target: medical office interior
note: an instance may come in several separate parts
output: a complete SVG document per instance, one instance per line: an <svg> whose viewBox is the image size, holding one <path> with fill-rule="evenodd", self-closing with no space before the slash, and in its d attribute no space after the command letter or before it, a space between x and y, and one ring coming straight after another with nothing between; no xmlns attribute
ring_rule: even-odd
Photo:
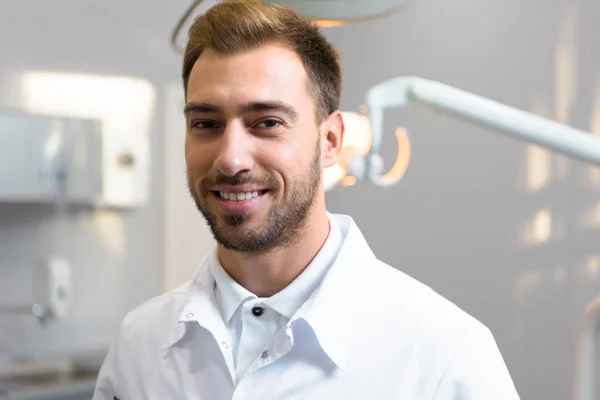
<svg viewBox="0 0 600 400"><path fill-rule="evenodd" d="M172 30L192 1L3 0L0 9L0 399L90 399L97 370L126 313L144 301L176 287L190 279L205 253L214 246L213 238L187 192L183 148L185 130L179 54L170 43ZM405 168L394 185L379 185L347 175L327 192L328 211L352 215L378 257L436 290L491 328L522 399L600 400L600 222L600 166L444 113L416 105L385 111L380 150L387 171L398 156L398 140L403 137ZM397 10L377 18L322 28L341 53L344 76L342 110L360 114L370 88L394 77L413 76L437 81L585 132L600 141L600 4L592 0L526 0L484 1L410 0ZM206 0L197 13L215 3ZM399 126L405 135L393 136Z"/></svg>

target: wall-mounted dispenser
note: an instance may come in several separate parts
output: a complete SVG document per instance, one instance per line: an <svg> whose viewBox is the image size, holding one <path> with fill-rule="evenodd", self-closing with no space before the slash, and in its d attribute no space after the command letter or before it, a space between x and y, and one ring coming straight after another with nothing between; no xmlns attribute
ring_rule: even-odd
<svg viewBox="0 0 600 400"><path fill-rule="evenodd" d="M27 304L0 304L0 315L16 315L29 316L37 318L38 322L44 325L48 323L52 320L64 318L69 314L73 300L73 281L70 263L65 258L52 256L41 260L35 265L33 277L33 297L31 302Z"/></svg>

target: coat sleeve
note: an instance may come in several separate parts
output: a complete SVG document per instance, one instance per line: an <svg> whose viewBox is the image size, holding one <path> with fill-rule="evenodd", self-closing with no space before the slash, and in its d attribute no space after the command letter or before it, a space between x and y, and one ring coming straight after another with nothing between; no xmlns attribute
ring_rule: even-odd
<svg viewBox="0 0 600 400"><path fill-rule="evenodd" d="M119 400L119 386L118 384L120 377L118 357L119 359L119 354L120 332L118 337L111 346L100 369L95 388L92 400Z"/></svg>
<svg viewBox="0 0 600 400"><path fill-rule="evenodd" d="M465 334L459 342L455 352L441 379L434 396L433 400L519 400L519 396L503 359L490 330L482 326L480 328Z"/></svg>

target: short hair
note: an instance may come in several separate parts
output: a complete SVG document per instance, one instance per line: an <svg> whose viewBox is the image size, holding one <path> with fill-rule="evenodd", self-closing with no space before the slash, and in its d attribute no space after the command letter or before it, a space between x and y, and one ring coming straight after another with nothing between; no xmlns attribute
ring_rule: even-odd
<svg viewBox="0 0 600 400"><path fill-rule="evenodd" d="M308 89L315 102L316 118L321 121L339 108L341 95L342 78L339 53L325 37L315 23L299 15L289 8L281 5L268 4L257 0L231 0L217 3L195 19L188 33L188 41L184 52L182 74L185 95L187 96L189 78L194 65L204 50L209 48L215 51L225 53L236 53L253 50L269 44L282 45L297 53L308 75Z"/></svg>

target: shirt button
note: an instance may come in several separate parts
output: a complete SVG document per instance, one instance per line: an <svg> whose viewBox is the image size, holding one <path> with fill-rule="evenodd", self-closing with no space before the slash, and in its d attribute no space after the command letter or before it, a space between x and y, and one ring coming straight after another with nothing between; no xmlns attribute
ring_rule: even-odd
<svg viewBox="0 0 600 400"><path fill-rule="evenodd" d="M252 314L257 317L261 316L264 312L264 308L256 306L252 308Z"/></svg>
<svg viewBox="0 0 600 400"><path fill-rule="evenodd" d="M229 348L228 344L224 341L221 343L224 348L227 349Z"/></svg>
<svg viewBox="0 0 600 400"><path fill-rule="evenodd" d="M264 360L265 359L269 356L269 352L268 350L264 350L261 354L261 356Z"/></svg>

